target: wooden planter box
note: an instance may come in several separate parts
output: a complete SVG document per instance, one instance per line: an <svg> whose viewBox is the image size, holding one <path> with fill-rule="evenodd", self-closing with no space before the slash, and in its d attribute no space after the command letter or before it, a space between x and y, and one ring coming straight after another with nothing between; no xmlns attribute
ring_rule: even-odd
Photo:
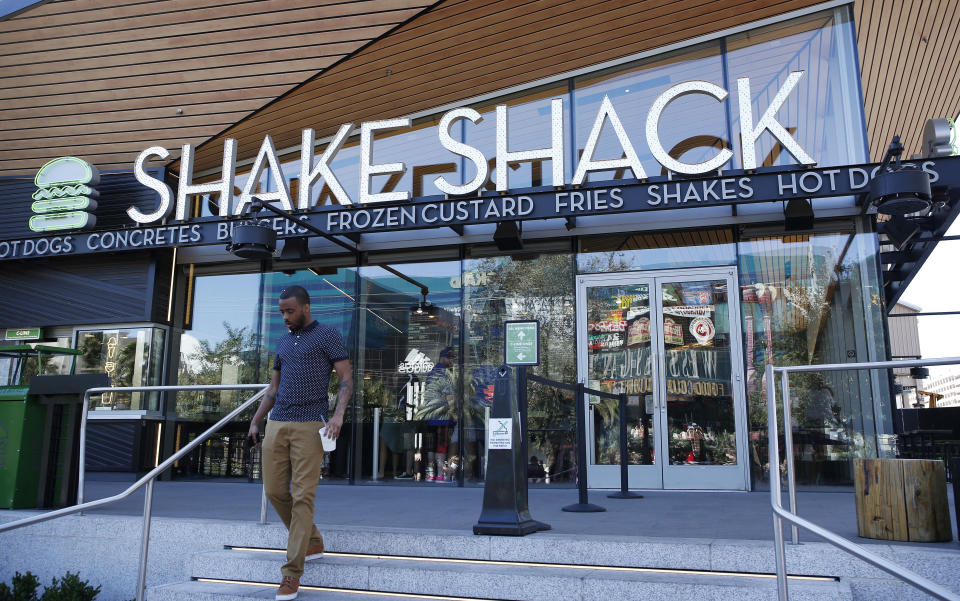
<svg viewBox="0 0 960 601"><path fill-rule="evenodd" d="M948 542L953 540L947 496L945 467L942 461L915 459L854 459L854 466L858 535L866 538L918 542Z"/></svg>

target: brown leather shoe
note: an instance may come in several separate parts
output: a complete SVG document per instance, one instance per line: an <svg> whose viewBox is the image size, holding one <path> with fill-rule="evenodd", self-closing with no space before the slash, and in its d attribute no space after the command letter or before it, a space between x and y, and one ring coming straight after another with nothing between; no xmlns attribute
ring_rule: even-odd
<svg viewBox="0 0 960 601"><path fill-rule="evenodd" d="M305 560L310 560L317 559L322 557L324 553L324 545L322 539L321 542L318 544L308 546L305 557Z"/></svg>
<svg viewBox="0 0 960 601"><path fill-rule="evenodd" d="M283 576L282 581L278 589L275 597L277 601L289 601L297 598L298 594L300 577L290 576Z"/></svg>

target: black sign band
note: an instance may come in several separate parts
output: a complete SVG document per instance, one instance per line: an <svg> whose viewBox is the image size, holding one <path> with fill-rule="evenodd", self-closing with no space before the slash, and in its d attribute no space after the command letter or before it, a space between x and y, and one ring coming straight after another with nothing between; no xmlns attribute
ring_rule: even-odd
<svg viewBox="0 0 960 601"><path fill-rule="evenodd" d="M557 189L550 187L531 188L504 195L491 194L468 198L425 197L408 202L358 206L327 205L297 214L298 218L332 235L357 234L493 223L501 221L577 217L780 201L796 198L821 198L860 195L868 190L871 177L879 164L802 169L771 168L752 173L730 171L715 177L677 180L661 177L642 182L633 181L609 182ZM0 241L0 260L230 243L232 227L242 219L198 218L178 224L104 231L68 233L51 236ZM916 161L914 165L928 174L934 186L960 187L960 156ZM277 231L279 238L310 235L309 231L280 217L270 217L261 221Z"/></svg>

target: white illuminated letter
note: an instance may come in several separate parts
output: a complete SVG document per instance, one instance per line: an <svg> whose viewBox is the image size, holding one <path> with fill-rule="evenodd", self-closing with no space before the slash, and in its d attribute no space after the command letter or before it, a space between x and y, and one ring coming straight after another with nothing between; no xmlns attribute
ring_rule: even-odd
<svg viewBox="0 0 960 601"><path fill-rule="evenodd" d="M309 208L312 187L317 180L321 178L327 183L333 195L341 205L349 205L353 203L329 167L329 163L333 161L353 128L353 123L342 125L333 139L327 146L316 165L312 165L314 141L314 129L305 129L302 133L301 158L297 207L302 210Z"/></svg>
<svg viewBox="0 0 960 601"><path fill-rule="evenodd" d="M737 79L739 98L739 104L743 165L743 169L756 169L755 143L764 130L768 130L802 165L815 165L816 161L807 154L796 141L776 119L775 115L803 75L803 71L795 71L790 73L787 79L778 91L773 100L754 127L753 120L750 85L749 78L741 78Z"/></svg>
<svg viewBox="0 0 960 601"><path fill-rule="evenodd" d="M400 201L410 199L409 191L389 192L370 194L370 176L402 172L406 169L403 162L376 165L372 163L373 130L405 127L409 127L412 122L409 118L398 119L361 123L361 145L359 203L364 204L372 202Z"/></svg>
<svg viewBox="0 0 960 601"><path fill-rule="evenodd" d="M673 86L658 97L652 105L648 114L646 126L646 137L650 151L663 166L672 171L685 174L701 174L715 170L726 164L733 156L732 150L725 148L710 160L696 164L684 163L670 156L660 142L658 130L660 118L664 110L673 100L687 94L700 93L709 95L721 102L727 98L728 92L721 87L707 81L688 81Z"/></svg>
<svg viewBox="0 0 960 601"><path fill-rule="evenodd" d="M232 197L235 168L237 143L235 139L226 139L224 145L221 180L202 184L193 184L193 161L194 157L193 146L189 144L182 146L179 186L178 187L175 220L182 220L186 218L186 212L187 196L197 194L215 193L219 194L219 216L229 216L229 205Z"/></svg>
<svg viewBox="0 0 960 601"><path fill-rule="evenodd" d="M572 185L578 185L583 183L588 172L593 171L629 168L637 179L646 179L647 177L639 158L624 129L620 120L609 98L605 95L590 133L572 181ZM604 123L608 118L623 150L624 158L595 160L593 158Z"/></svg>
<svg viewBox="0 0 960 601"><path fill-rule="evenodd" d="M241 215L247 206L255 197L264 202L279 200L283 209L289 211L293 210L285 178L276 155L275 148L270 135L266 135L254 162L247 180L239 197L234 213L236 215ZM268 164L271 178L273 179L275 191L270 192L252 193L259 181L262 171Z"/></svg>
<svg viewBox="0 0 960 601"><path fill-rule="evenodd" d="M445 113L438 126L439 138L442 146L453 153L470 159L476 167L477 173L471 181L463 185L450 184L441 176L436 177L433 182L438 189L447 194L454 195L470 194L479 189L486 180L488 173L488 164L486 158L480 150L454 139L450 134L450 127L460 119L468 119L475 124L481 123L483 117L477 111L469 108L458 108Z"/></svg>
<svg viewBox="0 0 960 601"><path fill-rule="evenodd" d="M169 153L164 147L154 146L145 150L137 157L134 168L135 177L138 182L156 191L160 198L160 204L154 212L147 214L142 213L136 206L130 206L127 210L128 216L138 224L148 224L168 216L173 208L172 201L172 191L162 180L155 178L146 172L144 164L150 156L156 156L161 160L169 158Z"/></svg>
<svg viewBox="0 0 960 601"><path fill-rule="evenodd" d="M496 146L496 189L501 192L506 192L508 188L508 163L540 159L551 159L553 181L552 185L558 187L564 185L563 136L563 100L557 97L551 101L551 146L547 148L512 152L508 150L508 113L506 105L497 105L496 110L497 119Z"/></svg>

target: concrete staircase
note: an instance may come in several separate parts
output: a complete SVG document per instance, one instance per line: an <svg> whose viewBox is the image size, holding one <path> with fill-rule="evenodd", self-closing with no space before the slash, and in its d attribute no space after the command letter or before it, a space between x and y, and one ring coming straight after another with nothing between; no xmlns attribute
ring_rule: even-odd
<svg viewBox="0 0 960 601"><path fill-rule="evenodd" d="M678 599L729 601L776 600L776 580L769 575L772 570L772 545L768 543L730 545L724 554L713 557L717 541L592 537L579 537L541 533L523 538L473 536L454 532L423 532L392 530L327 530L325 536L328 553L321 559L308 562L301 583L300 598L345 601L405 599L458 599L538 601L574 601ZM273 598L285 554L276 546L230 548L194 554L188 566L190 581L153 587L148 590L149 601L235 601ZM801 573L819 578L791 578L790 593L794 601L849 601L855 599L849 580L837 577L825 564L832 563L810 552Z"/></svg>

